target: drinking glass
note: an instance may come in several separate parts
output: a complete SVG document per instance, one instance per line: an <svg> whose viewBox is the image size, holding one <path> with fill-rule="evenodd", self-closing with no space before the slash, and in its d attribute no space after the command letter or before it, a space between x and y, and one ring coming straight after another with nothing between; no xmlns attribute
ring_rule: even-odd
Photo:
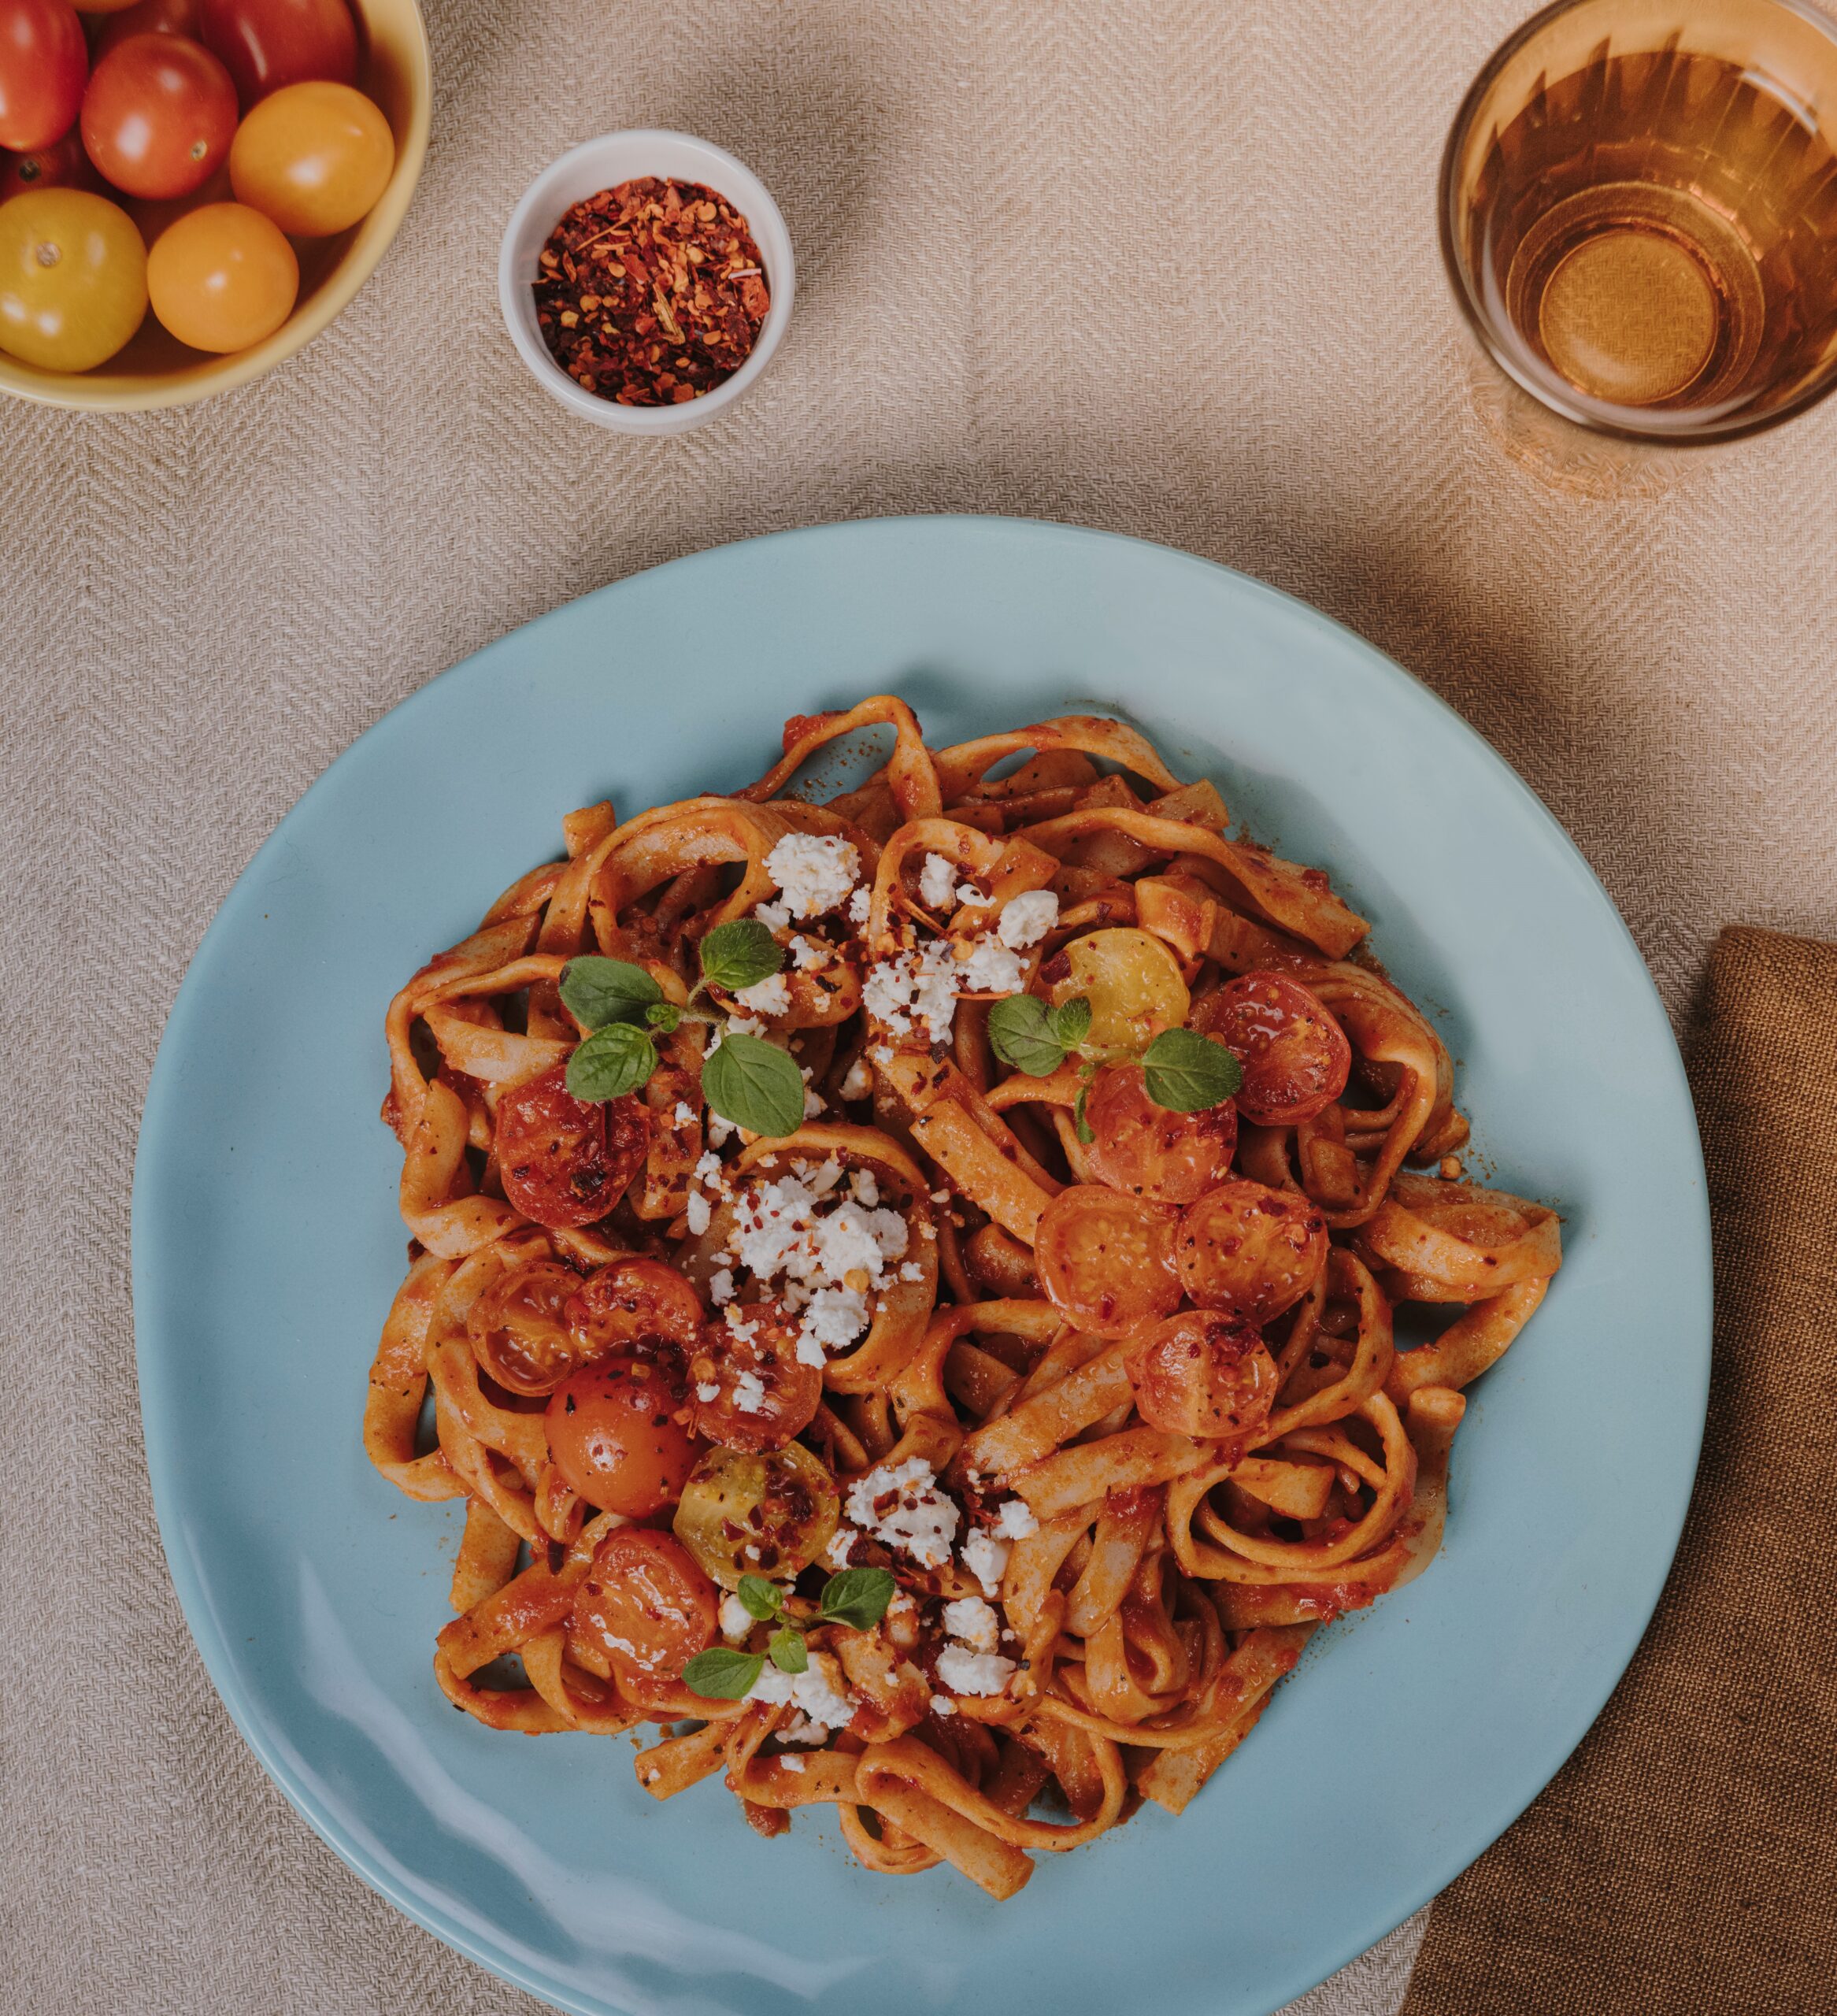
<svg viewBox="0 0 1837 2016"><path fill-rule="evenodd" d="M1457 300L1491 358L1524 391L1572 423L1623 437L1680 445L1722 440L1772 424L1806 408L1837 380L1837 24L1802 0L1561 0L1524 24L1494 55L1470 88L1446 143L1440 187L1442 247Z"/></svg>

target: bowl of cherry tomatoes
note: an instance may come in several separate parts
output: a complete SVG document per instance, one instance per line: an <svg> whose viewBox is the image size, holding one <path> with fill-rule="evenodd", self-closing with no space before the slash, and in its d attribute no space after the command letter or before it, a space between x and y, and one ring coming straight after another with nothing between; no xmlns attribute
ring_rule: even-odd
<svg viewBox="0 0 1837 2016"><path fill-rule="evenodd" d="M377 264L406 212L425 156L431 95L428 42L417 0L0 0L0 391L65 406L129 411L186 404L251 380L302 347L338 316Z"/></svg>

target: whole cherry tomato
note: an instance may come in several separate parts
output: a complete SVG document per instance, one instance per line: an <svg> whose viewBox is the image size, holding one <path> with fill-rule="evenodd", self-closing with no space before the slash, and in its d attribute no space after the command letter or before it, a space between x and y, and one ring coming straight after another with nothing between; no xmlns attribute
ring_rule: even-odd
<svg viewBox="0 0 1837 2016"><path fill-rule="evenodd" d="M314 80L287 86L271 94L247 114L234 137L230 171L237 198L266 213L291 236L320 236L343 232L365 215L380 197L394 168L394 135L380 109L362 94L344 84Z"/></svg>
<svg viewBox="0 0 1837 2016"><path fill-rule="evenodd" d="M696 1462L696 1445L673 1417L687 1404L687 1389L679 1369L654 1361L605 1358L577 1370L554 1393L545 1413L551 1458L567 1484L589 1504L631 1518L643 1518L676 1502Z"/></svg>
<svg viewBox="0 0 1837 2016"><path fill-rule="evenodd" d="M198 0L135 0L124 11L111 13L93 45L92 62L98 63L122 41L138 34L150 32L175 34L201 41Z"/></svg>
<svg viewBox="0 0 1837 2016"><path fill-rule="evenodd" d="M73 127L61 139L46 147L22 154L0 154L0 202L31 190L57 187L76 187L106 195L105 185L91 163L78 129Z"/></svg>
<svg viewBox="0 0 1837 2016"><path fill-rule="evenodd" d="M83 30L69 0L0 0L0 147L25 154L49 146L63 136L77 117L90 63Z"/></svg>
<svg viewBox="0 0 1837 2016"><path fill-rule="evenodd" d="M243 349L266 338L287 319L298 294L298 269L295 254L276 226L254 210L233 202L208 205L176 220L161 234L147 258L147 285L154 313L169 333L194 348L218 353Z"/></svg>
<svg viewBox="0 0 1837 2016"><path fill-rule="evenodd" d="M225 159L238 123L235 89L223 65L199 44L179 35L155 32L128 38L98 64L84 95L81 117L83 141L93 161L110 183L132 196L156 199L184 196L204 184Z"/></svg>
<svg viewBox="0 0 1837 2016"><path fill-rule="evenodd" d="M654 1698L654 1690L676 1683L686 1662L716 1641L720 1592L680 1542L665 1532L628 1526L614 1531L599 1544L583 1581L570 1620L569 1632L603 1654L622 1692L643 1706Z"/></svg>
<svg viewBox="0 0 1837 2016"><path fill-rule="evenodd" d="M83 0L81 13L92 16L112 16L131 8L139 3L139 0Z"/></svg>
<svg viewBox="0 0 1837 2016"><path fill-rule="evenodd" d="M118 351L139 328L147 305L146 256L138 232L124 210L101 196L76 189L55 188L26 192L0 206L0 347L26 361L54 371L89 370Z"/></svg>
<svg viewBox="0 0 1837 2016"><path fill-rule="evenodd" d="M283 86L310 80L354 84L357 69L357 38L354 20L345 0L200 0L202 39L229 69L245 110Z"/></svg>
<svg viewBox="0 0 1837 2016"><path fill-rule="evenodd" d="M550 1227L571 1227L591 1222L612 1210L645 1159L652 1128L649 1110L632 1094L602 1104L579 1101L565 1089L565 1066L559 1064L504 1094L498 1102L494 1146L506 1197L513 1207L535 1222Z"/></svg>

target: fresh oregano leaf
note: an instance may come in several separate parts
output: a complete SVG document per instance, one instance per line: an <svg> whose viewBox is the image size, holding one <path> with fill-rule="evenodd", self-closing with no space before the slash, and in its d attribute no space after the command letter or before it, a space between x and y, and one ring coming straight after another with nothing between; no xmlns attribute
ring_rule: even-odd
<svg viewBox="0 0 1837 2016"><path fill-rule="evenodd" d="M1194 1112L1213 1107L1236 1092L1242 1084L1242 1067L1236 1056L1223 1045L1191 1029L1175 1028L1161 1032L1150 1045L1143 1057L1146 1090L1155 1104L1172 1111Z"/></svg>
<svg viewBox="0 0 1837 2016"><path fill-rule="evenodd" d="M644 1021L647 1025L664 1034L672 1032L678 1026L682 1018L682 1010L673 1003L664 999L653 1003L645 1010Z"/></svg>
<svg viewBox="0 0 1837 2016"><path fill-rule="evenodd" d="M773 1663L780 1670L793 1674L802 1673L809 1666L809 1651L802 1632L787 1625L775 1631L769 1638L768 1648Z"/></svg>
<svg viewBox="0 0 1837 2016"><path fill-rule="evenodd" d="M805 1087L799 1069L786 1052L757 1037L729 1032L702 1065L702 1092L710 1108L724 1119L757 1134L780 1139L794 1132L803 1121Z"/></svg>
<svg viewBox="0 0 1837 2016"><path fill-rule="evenodd" d="M843 1624L858 1630L869 1630L882 1618L897 1588L892 1573L880 1567L847 1569L832 1577L822 1592L818 1608L822 1621Z"/></svg>
<svg viewBox="0 0 1837 2016"><path fill-rule="evenodd" d="M638 1023L646 1019L647 1010L662 999L660 985L645 969L628 962L592 955L571 959L563 968L558 988L563 1003L585 1030L594 1031L609 1023Z"/></svg>
<svg viewBox="0 0 1837 2016"><path fill-rule="evenodd" d="M741 1577L736 1592L738 1599L750 1616L757 1621L769 1621L777 1615L782 1606L782 1591L765 1577L751 1573Z"/></svg>
<svg viewBox="0 0 1837 2016"><path fill-rule="evenodd" d="M1043 1078L1057 1069L1065 1059L1067 1047L1054 1036L1044 1003L1031 994L1018 994L995 1001L989 1014L988 1031L991 1047L1000 1060L1028 1076Z"/></svg>
<svg viewBox="0 0 1837 2016"><path fill-rule="evenodd" d="M1047 1018L1052 1036L1066 1051L1075 1050L1088 1035L1093 1016L1090 1001L1083 996L1074 996L1054 1007Z"/></svg>
<svg viewBox="0 0 1837 2016"><path fill-rule="evenodd" d="M659 1062L650 1036L642 1028L627 1022L609 1022L593 1031L576 1049L569 1059L565 1075L566 1088L575 1098L588 1102L606 1102L630 1094L647 1082Z"/></svg>
<svg viewBox="0 0 1837 2016"><path fill-rule="evenodd" d="M1089 1146L1095 1141L1094 1132L1088 1123L1086 1109L1089 1088L1087 1084L1081 1087L1074 1108L1074 1124L1076 1137L1081 1144Z"/></svg>
<svg viewBox="0 0 1837 2016"><path fill-rule="evenodd" d="M730 1647L715 1647L699 1653L686 1662L682 1673L683 1683L692 1692L706 1699L740 1699L746 1695L762 1672L765 1662L764 1655L743 1653Z"/></svg>
<svg viewBox="0 0 1837 2016"><path fill-rule="evenodd" d="M731 993L748 988L780 971L785 955L769 928L754 918L741 918L717 927L700 942L699 954L702 976L706 981Z"/></svg>

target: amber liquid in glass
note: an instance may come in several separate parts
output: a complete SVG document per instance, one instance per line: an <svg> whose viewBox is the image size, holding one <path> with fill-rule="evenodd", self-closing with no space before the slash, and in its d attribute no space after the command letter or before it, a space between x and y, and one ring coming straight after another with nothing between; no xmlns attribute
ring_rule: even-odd
<svg viewBox="0 0 1837 2016"><path fill-rule="evenodd" d="M1837 161L1812 114L1767 79L1716 56L1680 51L1675 41L1659 50L1617 56L1604 43L1583 69L1536 89L1523 111L1491 140L1474 190L1468 250L1472 268L1528 345L1580 393L1629 407L1712 408L1812 372L1837 337Z"/></svg>

